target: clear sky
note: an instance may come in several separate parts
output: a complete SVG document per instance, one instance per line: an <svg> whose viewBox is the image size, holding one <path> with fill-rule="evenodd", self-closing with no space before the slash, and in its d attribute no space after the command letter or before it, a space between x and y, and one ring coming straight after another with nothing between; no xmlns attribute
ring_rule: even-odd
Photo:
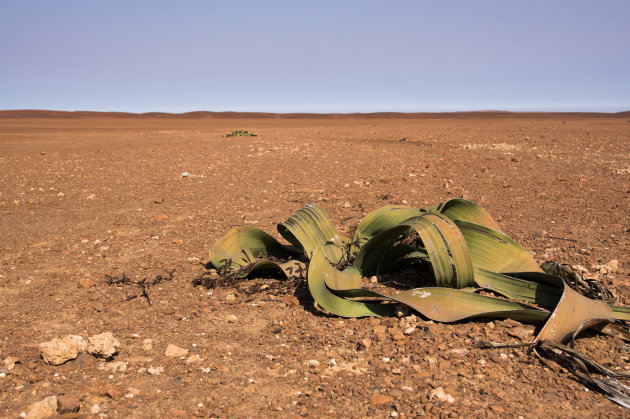
<svg viewBox="0 0 630 419"><path fill-rule="evenodd" d="M196 110L294 112L453 111L460 110L554 110L615 111L630 110L630 0L557 1L343 1L239 1L151 0L100 1L0 0L0 109L41 109L145 112L150 111L183 112Z"/></svg>

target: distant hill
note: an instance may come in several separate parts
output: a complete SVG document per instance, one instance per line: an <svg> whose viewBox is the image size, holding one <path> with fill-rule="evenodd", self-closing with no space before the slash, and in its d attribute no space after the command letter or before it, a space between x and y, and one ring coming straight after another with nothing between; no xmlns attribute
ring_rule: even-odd
<svg viewBox="0 0 630 419"><path fill-rule="evenodd" d="M227 118L280 118L293 119L324 118L364 118L368 119L383 118L418 119L453 118L568 118L630 118L630 111L611 113L587 112L515 112L491 110L485 111L422 113L383 112L367 113L331 113L327 114L321 113L274 113L252 112L236 112L230 111L222 112L200 111L181 113L150 112L146 113L79 111L26 110L0 110L0 118L127 118L140 119L145 118L178 119Z"/></svg>

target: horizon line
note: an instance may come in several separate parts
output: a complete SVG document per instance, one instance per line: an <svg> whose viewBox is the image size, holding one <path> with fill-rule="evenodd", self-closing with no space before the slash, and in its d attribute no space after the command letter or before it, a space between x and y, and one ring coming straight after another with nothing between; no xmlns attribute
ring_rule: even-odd
<svg viewBox="0 0 630 419"><path fill-rule="evenodd" d="M236 111L232 110L220 111L198 110L194 111L178 112L151 111L145 112L111 111L75 110L32 109L0 109L0 117L54 117L91 116L105 116L138 117L163 116L167 117L218 116L234 115L245 116L264 116L271 117L276 116L280 117L285 116L368 116L409 116L450 115L454 116L461 115L488 115L517 116L521 114L530 115L534 114L542 116L547 115L576 115L621 116L629 116L630 110L613 112L595 111L572 111L508 110L493 109L475 110L433 111L406 112L402 111L346 112L277 112L257 111Z"/></svg>
<svg viewBox="0 0 630 419"><path fill-rule="evenodd" d="M366 111L362 110L354 111L312 111L300 110L290 111L256 110L237 110L233 109L219 110L197 109L178 112L172 111L153 110L145 111L113 110L77 109L31 108L0 108L0 112L40 112L63 113L119 113L140 115L147 114L162 114L181 115L193 113L253 113L276 114L310 114L333 115L373 114L386 113L412 114L457 113L591 113L614 114L630 112L630 107L618 111L565 109L565 110L548 109L544 110L532 108L526 108L517 110L496 108L480 109L435 110L374 110Z"/></svg>

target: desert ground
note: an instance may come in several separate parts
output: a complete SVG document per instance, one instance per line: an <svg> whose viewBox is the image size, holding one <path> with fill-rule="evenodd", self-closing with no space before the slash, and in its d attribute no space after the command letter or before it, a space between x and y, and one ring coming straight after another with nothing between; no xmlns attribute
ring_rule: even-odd
<svg viewBox="0 0 630 419"><path fill-rule="evenodd" d="M16 366L0 363L0 417L16 418L47 397L64 395L80 409L63 417L302 417L629 417L628 411L586 387L553 362L546 366L525 349L478 349L474 343L480 338L501 342L522 342L531 339L535 326L508 320L475 320L443 325L409 313L401 317L342 319L316 308L303 282L273 278L252 278L231 286L209 289L191 286L194 279L204 273L209 248L231 228L247 223L279 237L275 227L309 202L321 205L341 231L353 227L367 212L390 203L423 207L461 196L483 206L507 234L532 252L537 261L555 260L585 267L619 296L620 304L630 305L630 115L489 113L417 115L331 115L200 114L180 115L70 114L38 112L0 112L0 360L17 360ZM110 331L120 345L108 361L85 353L56 367L43 362L38 345L69 334L87 337ZM575 346L612 369L630 370L630 346L613 337L584 333ZM133 281L164 279L147 288L148 299ZM248 129L258 137L222 137L237 129ZM618 270L604 273L593 267L618 260ZM176 356L165 356L169 344L182 349ZM131 283L116 283L124 275Z"/></svg>

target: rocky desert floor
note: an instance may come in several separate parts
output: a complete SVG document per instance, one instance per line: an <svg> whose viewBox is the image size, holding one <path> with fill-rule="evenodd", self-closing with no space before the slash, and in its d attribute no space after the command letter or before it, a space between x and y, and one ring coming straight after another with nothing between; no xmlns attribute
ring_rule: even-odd
<svg viewBox="0 0 630 419"><path fill-rule="evenodd" d="M525 349L477 349L477 339L516 343L530 340L535 326L512 321L475 320L443 325L409 313L395 318L341 319L316 308L303 282L269 278L247 279L233 286L210 289L191 286L194 279L203 273L209 247L230 229L246 223L278 236L275 227L309 202L322 206L341 231L353 227L367 212L389 203L423 207L460 196L484 206L507 234L531 251L538 261L554 260L584 267L614 291L625 306L630 302L630 116L613 116L479 114L452 116L299 116L287 117L232 115L182 118L151 116L31 117L0 117L0 362L0 418L25 416L33 404L54 395L64 417L466 417L629 417L628 411L585 387L557 364L544 365ZM41 358L39 344L71 334L87 338L107 332L119 343L110 359L80 352L62 365L50 365ZM630 345L612 337L586 333L576 342L577 348L612 369L630 370ZM259 137L221 137L235 129L248 129ZM595 267L616 260L619 268L604 271Z"/></svg>

